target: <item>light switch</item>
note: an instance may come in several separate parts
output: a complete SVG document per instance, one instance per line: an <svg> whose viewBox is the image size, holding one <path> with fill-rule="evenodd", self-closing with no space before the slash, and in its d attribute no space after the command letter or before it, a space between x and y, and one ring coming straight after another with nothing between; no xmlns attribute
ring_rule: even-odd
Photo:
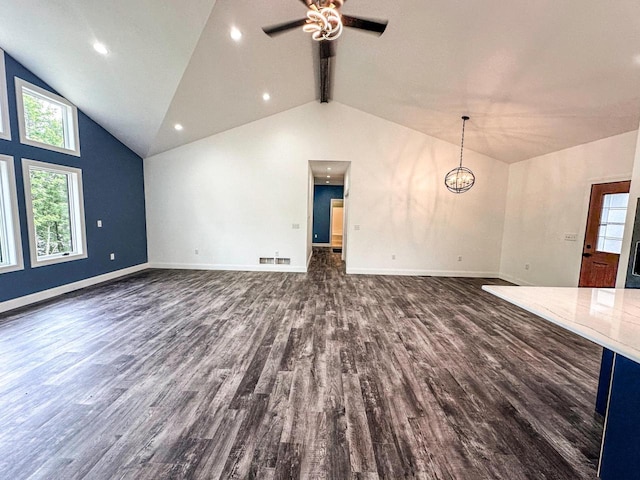
<svg viewBox="0 0 640 480"><path fill-rule="evenodd" d="M97 226L98 228L102 228L102 220L97 220Z"/></svg>

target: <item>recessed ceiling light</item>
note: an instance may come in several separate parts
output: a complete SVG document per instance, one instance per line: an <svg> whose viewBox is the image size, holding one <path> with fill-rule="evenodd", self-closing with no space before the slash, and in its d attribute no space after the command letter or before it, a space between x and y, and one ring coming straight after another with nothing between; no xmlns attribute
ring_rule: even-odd
<svg viewBox="0 0 640 480"><path fill-rule="evenodd" d="M327 170L330 171L331 169L331 167L327 167Z"/></svg>
<svg viewBox="0 0 640 480"><path fill-rule="evenodd" d="M175 130L180 131L182 131L184 127L180 124L175 124L174 126Z"/></svg>
<svg viewBox="0 0 640 480"><path fill-rule="evenodd" d="M329 176L328 174L326 178L331 178L330 174Z"/></svg>
<svg viewBox="0 0 640 480"><path fill-rule="evenodd" d="M269 93L265 92L262 97L264 101L269 101L271 97Z"/></svg>
<svg viewBox="0 0 640 480"><path fill-rule="evenodd" d="M326 181L326 184L330 184L330 181Z"/></svg>
<svg viewBox="0 0 640 480"><path fill-rule="evenodd" d="M233 40L237 42L242 38L242 33L239 29L234 26L230 30L230 35Z"/></svg>
<svg viewBox="0 0 640 480"><path fill-rule="evenodd" d="M98 53L102 55L106 55L110 52L109 51L106 46L102 43L96 41L93 45L94 50Z"/></svg>

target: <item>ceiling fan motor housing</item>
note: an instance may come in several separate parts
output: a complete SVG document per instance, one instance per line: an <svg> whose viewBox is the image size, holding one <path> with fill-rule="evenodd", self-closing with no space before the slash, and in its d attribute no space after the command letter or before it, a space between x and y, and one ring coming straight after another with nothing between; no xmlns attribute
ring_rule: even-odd
<svg viewBox="0 0 640 480"><path fill-rule="evenodd" d="M342 6L344 2L344 0L319 0L310 3L315 3L318 8L329 7L333 4L334 5L336 9L340 9Z"/></svg>

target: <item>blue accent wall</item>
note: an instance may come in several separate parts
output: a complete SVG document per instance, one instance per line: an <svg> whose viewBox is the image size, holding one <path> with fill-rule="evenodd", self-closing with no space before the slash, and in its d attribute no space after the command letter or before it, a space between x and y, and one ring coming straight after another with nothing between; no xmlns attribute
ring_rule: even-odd
<svg viewBox="0 0 640 480"><path fill-rule="evenodd" d="M18 77L47 90L58 93L7 54L5 58L11 133L11 141L0 140L0 153L14 157L14 162L25 270L0 274L0 302L16 298L147 262L147 249L145 215L143 165L142 159L82 112L78 110L80 149L80 157L20 144L14 77ZM82 169L88 258L53 265L31 268L21 158L74 167ZM97 228L97 220L102 220L103 228ZM112 262L108 256L113 252L116 257Z"/></svg>
<svg viewBox="0 0 640 480"><path fill-rule="evenodd" d="M330 243L330 208L332 199L343 199L344 193L344 186L320 185L315 185L314 190L313 217L313 243Z"/></svg>

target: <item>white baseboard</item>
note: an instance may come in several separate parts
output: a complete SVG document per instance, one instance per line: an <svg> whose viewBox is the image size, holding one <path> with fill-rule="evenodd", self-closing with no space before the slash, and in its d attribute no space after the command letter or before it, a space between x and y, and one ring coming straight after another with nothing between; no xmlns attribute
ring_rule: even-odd
<svg viewBox="0 0 640 480"><path fill-rule="evenodd" d="M534 284L510 275L502 273L500 273L498 277L499 278L508 282L513 283L519 286L535 286Z"/></svg>
<svg viewBox="0 0 640 480"><path fill-rule="evenodd" d="M315 247L331 247L331 243L312 243L312 246Z"/></svg>
<svg viewBox="0 0 640 480"><path fill-rule="evenodd" d="M150 268L165 269L203 270L232 271L272 272L283 272L306 273L306 267L302 266L265 264L263 265L241 265L219 264L192 264L170 263L162 263L150 262Z"/></svg>
<svg viewBox="0 0 640 480"><path fill-rule="evenodd" d="M306 271L308 271L310 263L312 259L313 254L313 250L311 248L311 250L308 257L306 267Z"/></svg>
<svg viewBox="0 0 640 480"><path fill-rule="evenodd" d="M363 268L347 268L346 274L379 275L417 276L459 277L488 278L498 278L499 274L496 272L460 271L425 270L397 269Z"/></svg>
<svg viewBox="0 0 640 480"><path fill-rule="evenodd" d="M86 279L28 295L7 301L0 302L0 313L4 312L39 302L77 290L112 280L150 268L148 263L142 264Z"/></svg>

